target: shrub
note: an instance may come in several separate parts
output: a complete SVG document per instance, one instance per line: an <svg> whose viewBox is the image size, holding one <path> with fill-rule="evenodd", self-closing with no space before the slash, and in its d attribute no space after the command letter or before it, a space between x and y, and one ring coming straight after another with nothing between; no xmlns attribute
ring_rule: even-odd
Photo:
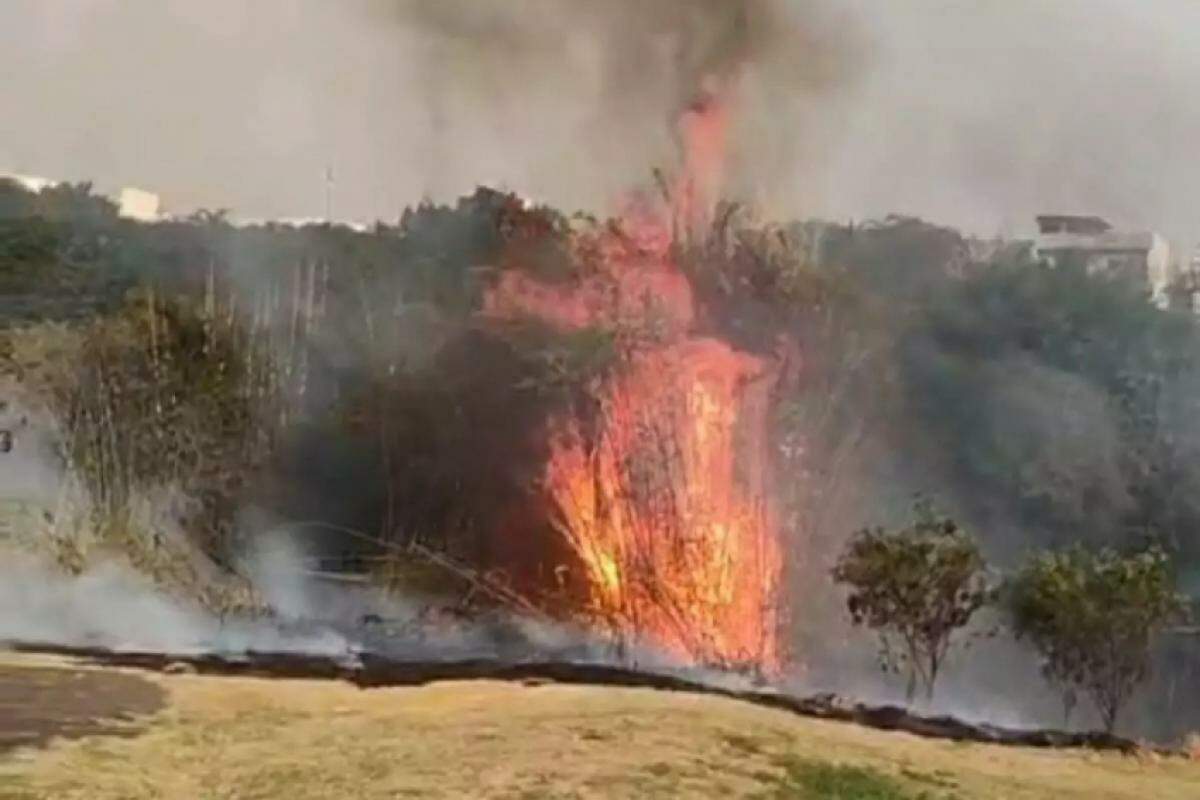
<svg viewBox="0 0 1200 800"><path fill-rule="evenodd" d="M186 300L164 299L149 290L131 295L120 311L77 325L45 323L10 329L0 339L0 374L16 384L27 397L27 404L47 413L55 421L59 454L68 473L87 494L97 530L122 527L136 498L168 489L198 500L188 512L205 549L215 553L223 542L219 531L229 523L241 483L269 452L278 416L278 381L270 354L230 316L225 319Z"/></svg>
<svg viewBox="0 0 1200 800"><path fill-rule="evenodd" d="M1121 708L1149 673L1151 644L1156 634L1185 614L1185 600L1176 590L1168 556L1157 546L1128 556L1107 548L1092 552L1078 545L1065 551L1036 553L1030 557L1009 584L1008 603L1016 637L1030 642L1042 660L1043 675L1062 692L1068 716L1078 691L1092 700L1108 732L1114 730Z"/></svg>
<svg viewBox="0 0 1200 800"><path fill-rule="evenodd" d="M833 571L834 580L851 588L846 604L854 625L864 625L878 632L881 643L881 660L884 668L907 673L907 698L912 701L919 683L924 687L927 699L932 699L934 685L953 644L954 637L993 596L985 571L985 562L974 540L951 519L937 513L930 502L919 498L914 506L914 523L893 533L880 528L861 530L854 535Z"/></svg>

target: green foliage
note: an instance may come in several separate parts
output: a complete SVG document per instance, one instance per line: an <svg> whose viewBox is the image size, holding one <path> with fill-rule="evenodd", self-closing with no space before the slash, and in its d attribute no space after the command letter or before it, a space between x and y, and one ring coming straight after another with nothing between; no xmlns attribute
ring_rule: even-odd
<svg viewBox="0 0 1200 800"><path fill-rule="evenodd" d="M37 218L50 222L67 222L82 227L111 226L117 219L118 206L106 197L94 193L90 182L73 184L63 183L47 186L36 192L28 191L20 184L10 179L0 178L0 219Z"/></svg>
<svg viewBox="0 0 1200 800"><path fill-rule="evenodd" d="M870 767L833 764L813 760L791 757L780 760L785 773L772 791L758 796L765 798L805 800L935 800L928 792L913 793L897 780Z"/></svg>
<svg viewBox="0 0 1200 800"><path fill-rule="evenodd" d="M451 337L426 364L384 378L377 373L341 403L350 432L363 432L380 447L388 495L382 537L415 538L431 546L450 548L479 565L504 554L489 551L489 532L526 494L540 467L540 438L535 434L549 412L586 399L591 382L611 363L610 337L600 330L587 330L565 336L543 328L525 327L500 332L477 330ZM347 427L331 435L346 436Z"/></svg>
<svg viewBox="0 0 1200 800"><path fill-rule="evenodd" d="M130 224L117 219L115 207L105 198L92 194L89 185L48 187L36 195L11 182L0 180L0 328L35 320L77 318L108 309L131 284L127 273L115 264L120 230L130 230Z"/></svg>
<svg viewBox="0 0 1200 800"><path fill-rule="evenodd" d="M1123 555L1111 549L1090 550L1079 545L1060 552L1047 551L1033 554L1010 582L1007 595L1016 637L1028 640L1040 656L1045 677L1064 692L1064 702L1069 712L1076 691L1090 697L1109 732L1114 729L1121 709L1149 672L1151 646L1155 635L1182 615L1186 607L1185 599L1175 591L1171 562L1163 551L1155 546L1137 554Z"/></svg>
<svg viewBox="0 0 1200 800"><path fill-rule="evenodd" d="M1200 521L1200 476L1194 420L1198 411L1195 388L1200 376L1200 330L1191 316L1158 310L1138 287L1067 265L1053 268L1016 256L937 287L901 332L896 359L905 392L904 427L896 430L896 445L916 458L944 469L976 519L998 514L1066 542L1086 528L1095 541L1132 543L1150 536L1199 557L1193 538L1179 535Z"/></svg>
<svg viewBox="0 0 1200 800"><path fill-rule="evenodd" d="M569 281L588 268L587 226L506 193L481 189L451 205L422 203L391 224L360 232L339 225L231 225L222 211L148 225L125 220L85 183L33 193L0 179L0 329L38 325L0 343L0 358L12 359L14 344L54 376L47 394L71 419L73 460L103 466L97 497L118 498L152 476L169 477L201 492L214 510L267 449L265 429L285 422L278 400L311 372L314 385L286 422L287 437L302 441L286 479L340 497L339 476L364 506L362 528L386 501L380 529L448 538L477 538L534 479L540 459L533 432L564 403L586 413L588 389L618 364L626 339L654 331L591 328L568 334L528 327L501 331L477 317L482 293L500 270L523 270L550 281ZM1200 521L1200 339L1194 317L1155 309L1139 288L1068 265L1049 270L1011 247L987 255L952 230L902 216L852 226L818 222L763 224L726 205L709 233L674 252L698 300L697 330L762 355L779 370L773 410L784 525L822 559L842 543L842 516L861 486L901 486L909 473L940 483L984 533L999 536L991 519L1013 520L1036 541L1158 541L1178 558L1180 576L1200 576L1200 539L1187 535ZM214 329L201 309L212 278L229 291L231 328ZM320 283L317 319L287 311L311 280ZM174 299L146 315L145 286ZM149 347L151 315L161 326L157 357Z"/></svg>
<svg viewBox="0 0 1200 800"><path fill-rule="evenodd" d="M820 263L850 268L872 291L888 296L897 315L905 315L919 309L931 295L942 291L950 281L959 278L968 272L973 260L963 236L952 229L932 224L916 218L890 214L885 219L844 226L825 226L817 242Z"/></svg>
<svg viewBox="0 0 1200 800"><path fill-rule="evenodd" d="M924 686L927 698L932 698L935 683L958 631L967 626L975 614L994 597L985 573L985 562L974 539L949 518L938 514L927 500L917 499L914 522L901 530L863 529L853 536L833 571L834 580L849 587L847 607L853 623L875 630L881 638L883 666L908 672L907 695L911 702L919 682Z"/></svg>

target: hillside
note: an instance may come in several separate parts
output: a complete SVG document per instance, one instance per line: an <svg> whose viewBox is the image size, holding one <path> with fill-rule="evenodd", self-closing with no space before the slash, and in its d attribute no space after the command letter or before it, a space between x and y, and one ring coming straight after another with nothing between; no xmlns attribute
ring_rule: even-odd
<svg viewBox="0 0 1200 800"><path fill-rule="evenodd" d="M890 800L1054 797L1060 800L1185 799L1200 794L1200 765L1193 762L950 743L806 719L725 699L634 689L457 681L412 689L359 690L338 682L284 681L148 674L86 668L60 660L9 655L0 660L0 704L11 708L12 692L39 691L42 723L55 716L72 737L11 750L16 726L36 727L39 720L10 718L0 729L0 797L27 800L56 799L289 797L295 799L420 797L575 798L734 797ZM107 709L93 705L73 717L74 687L106 688ZM106 725L100 717L125 719Z"/></svg>

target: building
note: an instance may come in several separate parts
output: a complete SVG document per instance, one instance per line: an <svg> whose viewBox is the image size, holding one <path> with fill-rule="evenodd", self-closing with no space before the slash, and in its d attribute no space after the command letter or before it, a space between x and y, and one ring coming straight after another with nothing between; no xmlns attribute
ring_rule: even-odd
<svg viewBox="0 0 1200 800"><path fill-rule="evenodd" d="M153 222L163 218L160 199L157 194L133 187L126 187L121 189L115 200L120 216L144 222ZM16 173L0 172L0 179L12 181L30 193L38 194L46 189L61 185L65 182L46 178Z"/></svg>
<svg viewBox="0 0 1200 800"><path fill-rule="evenodd" d="M1180 269L1172 282L1170 290L1170 307L1180 310L1186 310L1200 315L1200 244L1193 249L1191 258L1188 264Z"/></svg>
<svg viewBox="0 0 1200 800"><path fill-rule="evenodd" d="M1144 286L1156 304L1166 307L1173 276L1170 246L1165 238L1155 232L1128 232L1115 230L1106 220L1096 216L1043 215L1036 218L1039 230L1034 246L1036 256L1054 265L1074 260L1084 265L1089 274L1103 274L1130 278Z"/></svg>
<svg viewBox="0 0 1200 800"><path fill-rule="evenodd" d="M156 194L132 187L126 187L121 190L118 200L119 214L123 217L145 222L152 222L160 219L160 197Z"/></svg>

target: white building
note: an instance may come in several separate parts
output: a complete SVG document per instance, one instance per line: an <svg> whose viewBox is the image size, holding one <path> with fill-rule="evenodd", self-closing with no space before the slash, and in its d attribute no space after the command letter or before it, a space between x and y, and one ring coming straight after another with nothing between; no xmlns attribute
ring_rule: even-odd
<svg viewBox="0 0 1200 800"><path fill-rule="evenodd" d="M121 190L118 200L119 212L120 216L144 222L152 222L161 219L160 204L160 197L156 194L132 187L126 187Z"/></svg>
<svg viewBox="0 0 1200 800"><path fill-rule="evenodd" d="M1044 215L1036 217L1040 233L1034 243L1036 256L1053 264L1060 264L1071 258L1079 259L1090 274L1106 274L1131 278L1145 286L1155 303L1161 306L1168 305L1168 291L1174 278L1171 259L1171 249L1166 239L1157 233L1148 231L1138 232L1115 231L1107 221L1096 216Z"/></svg>
<svg viewBox="0 0 1200 800"><path fill-rule="evenodd" d="M1183 310L1189 310L1200 315L1200 244L1193 249L1189 263L1181 269L1172 284L1171 296L1172 307Z"/></svg>
<svg viewBox="0 0 1200 800"><path fill-rule="evenodd" d="M118 213L123 217L146 222L152 222L162 218L160 197L156 194L134 187L126 187L121 189L115 201L118 207ZM16 183L29 192L40 193L45 189L60 185L64 182L41 177L15 173L0 172L0 179L5 179Z"/></svg>

